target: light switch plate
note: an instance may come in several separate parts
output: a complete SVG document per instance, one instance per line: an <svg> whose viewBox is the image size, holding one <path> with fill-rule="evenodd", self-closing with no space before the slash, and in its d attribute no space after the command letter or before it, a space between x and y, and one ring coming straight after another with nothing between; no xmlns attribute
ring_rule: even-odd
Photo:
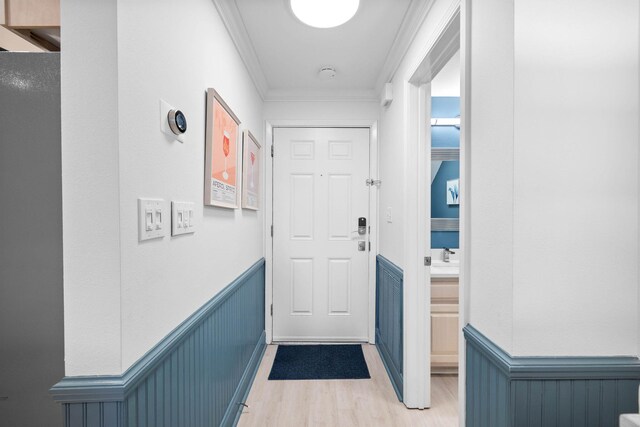
<svg viewBox="0 0 640 427"><path fill-rule="evenodd" d="M391 223L392 223L392 209L391 207L387 207L386 214L386 222Z"/></svg>
<svg viewBox="0 0 640 427"><path fill-rule="evenodd" d="M164 210L164 200L160 199L146 199L140 198L138 201L138 219L139 241L142 241L159 238L163 238L165 233L165 220L166 216Z"/></svg>
<svg viewBox="0 0 640 427"><path fill-rule="evenodd" d="M195 203L189 202L180 202L172 201L172 218L171 220L172 236L194 233L195 229L194 217Z"/></svg>

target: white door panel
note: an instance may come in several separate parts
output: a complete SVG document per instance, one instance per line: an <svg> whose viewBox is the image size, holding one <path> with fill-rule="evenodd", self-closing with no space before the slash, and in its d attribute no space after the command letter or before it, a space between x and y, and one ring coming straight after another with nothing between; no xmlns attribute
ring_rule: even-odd
<svg viewBox="0 0 640 427"><path fill-rule="evenodd" d="M369 218L369 188L365 185L369 167L369 129L353 128L275 128L274 134L273 213L274 230L273 251L273 341L367 341L368 335L368 235L357 235L358 217ZM358 251L358 240L365 241L366 251Z"/></svg>

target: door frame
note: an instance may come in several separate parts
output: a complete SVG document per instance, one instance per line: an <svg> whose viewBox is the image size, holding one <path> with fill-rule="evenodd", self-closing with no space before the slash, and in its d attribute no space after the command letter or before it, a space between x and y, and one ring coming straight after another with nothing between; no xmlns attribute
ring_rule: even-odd
<svg viewBox="0 0 640 427"><path fill-rule="evenodd" d="M458 0L451 3L426 46L424 54L412 70L409 80L405 83L407 146L405 163L407 167L406 192L408 200L413 194L417 200L406 202L405 254L406 258L405 286L407 290L404 295L405 319L404 337L405 347L405 374L404 393L406 406L416 408L427 408L431 406L431 346L430 267L424 266L423 257L430 256L431 248L425 244L430 236L430 224L423 219L430 218L429 204L424 197L430 193L430 180L423 174L430 164L430 149L424 147L430 141L430 99L431 81L456 51L460 49L461 88L460 177L460 229L459 322L458 334L459 352L458 364L459 414L460 426L465 426L465 350L462 330L468 318L469 238L468 215L470 211L468 178L469 174L469 158L468 143L470 134L468 129L470 106L469 90L470 86L470 0Z"/></svg>
<svg viewBox="0 0 640 427"><path fill-rule="evenodd" d="M265 172L264 235L265 271L265 323L266 343L270 345L273 341L273 318L271 314L271 305L273 301L273 238L271 234L271 227L273 223L273 159L270 154L273 143L273 128L369 128L369 178L378 179L378 121L364 120L266 120L264 139L267 145L266 150ZM378 191L371 191L369 201L369 222L371 230L369 237L371 244L371 249L368 253L368 340L369 344L375 344L375 317L376 273L376 255L378 251Z"/></svg>

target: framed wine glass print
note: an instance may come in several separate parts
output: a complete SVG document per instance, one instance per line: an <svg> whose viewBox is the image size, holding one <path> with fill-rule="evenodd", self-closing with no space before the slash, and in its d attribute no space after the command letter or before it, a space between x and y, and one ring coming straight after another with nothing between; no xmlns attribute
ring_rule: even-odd
<svg viewBox="0 0 640 427"><path fill-rule="evenodd" d="M243 169L242 192L242 208L255 210L259 210L260 200L260 183L261 147L250 131L246 130L243 133Z"/></svg>
<svg viewBox="0 0 640 427"><path fill-rule="evenodd" d="M210 88L207 91L205 162L204 205L230 208L237 208L240 194L238 171L238 165L240 157L238 150L239 127L240 121L221 97L214 89Z"/></svg>

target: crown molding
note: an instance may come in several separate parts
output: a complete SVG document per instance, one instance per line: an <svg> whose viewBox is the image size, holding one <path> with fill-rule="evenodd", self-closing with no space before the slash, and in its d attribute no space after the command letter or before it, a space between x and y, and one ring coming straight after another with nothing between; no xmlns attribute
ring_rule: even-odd
<svg viewBox="0 0 640 427"><path fill-rule="evenodd" d="M239 10L236 4L235 0L212 0L228 32L253 81L256 88L263 100L268 92L268 83L252 44Z"/></svg>
<svg viewBox="0 0 640 427"><path fill-rule="evenodd" d="M272 89L267 92L264 100L268 102L289 101L295 101L299 102L312 101L316 102L319 101L350 101L373 102L379 102L379 95L373 90L368 89L352 90L344 90L336 89L324 90L302 89Z"/></svg>
<svg viewBox="0 0 640 427"><path fill-rule="evenodd" d="M386 60L378 77L375 88L375 93L381 93L384 84L391 81L407 52L410 46L426 18L436 0L412 0L406 12L399 30L389 51Z"/></svg>
<svg viewBox="0 0 640 427"><path fill-rule="evenodd" d="M252 79L257 90L264 101L343 101L347 100L358 101L379 101L383 84L392 79L422 24L434 3L434 0L412 0L408 7L399 30L389 51L374 88L365 90L344 90L324 91L285 89L287 90L270 89L264 73L235 0L212 0Z"/></svg>

